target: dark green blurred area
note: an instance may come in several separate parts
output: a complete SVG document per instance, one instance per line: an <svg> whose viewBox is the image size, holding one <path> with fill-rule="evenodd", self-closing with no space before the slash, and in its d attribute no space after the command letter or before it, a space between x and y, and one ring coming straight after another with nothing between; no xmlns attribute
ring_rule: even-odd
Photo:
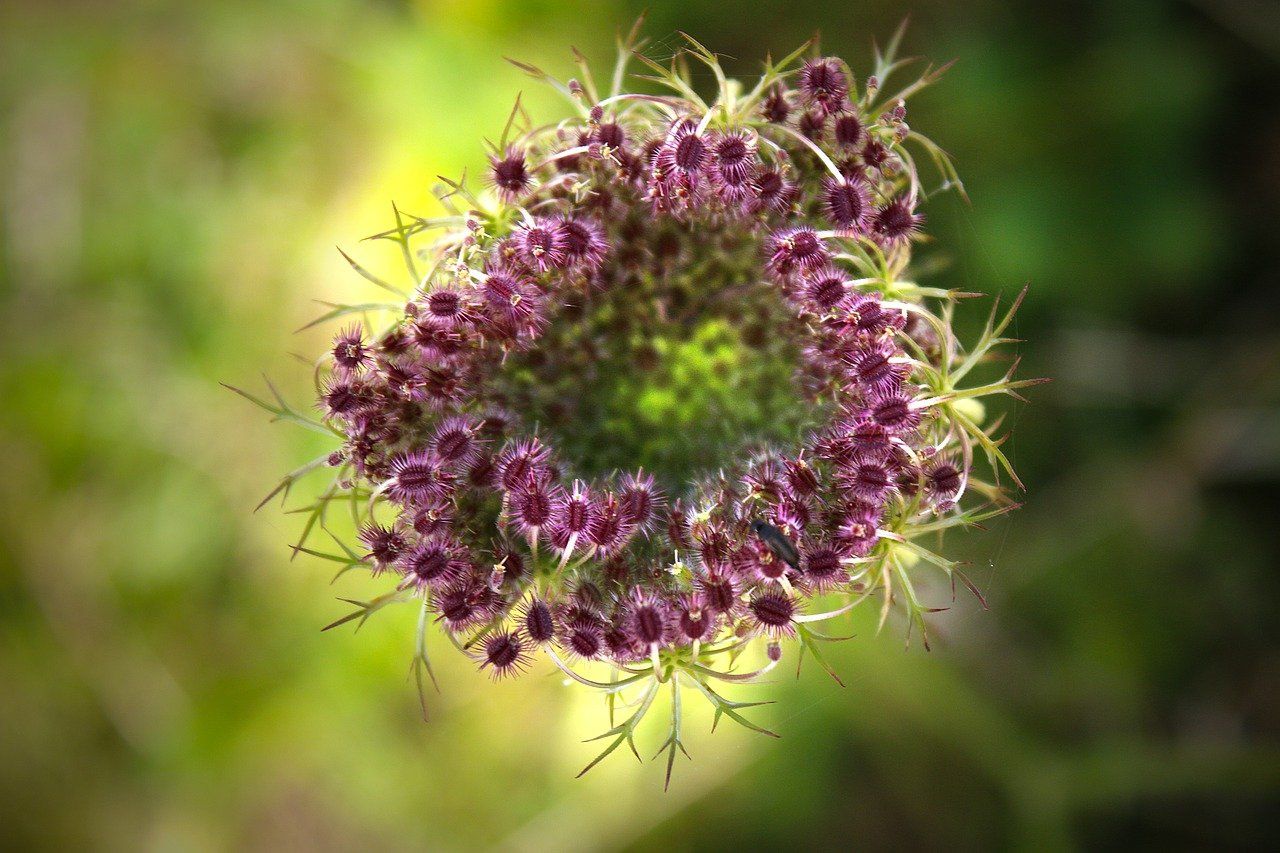
<svg viewBox="0 0 1280 853"><path fill-rule="evenodd" d="M639 5L619 2L140 2L10 3L0 8L0 680L0 841L14 849L666 849L838 847L1272 847L1280 840L1280 656L1275 638L1280 504L1280 10L1268 2L976 3L653 2L648 31L662 48L688 29L743 75L821 29L826 49L865 69L871 42L912 11L908 52L959 61L940 86L914 101L909 120L953 152L974 203L941 196L927 209L938 249L955 260L933 283L1010 295L1028 279L1033 288L1016 325L1025 374L1055 377L1010 415L1012 455L1030 489L1023 511L955 542L992 605L987 613L964 595L938 619L933 653L903 649L901 623L876 636L869 612L832 657L849 684L842 691L816 668L746 692L779 700L758 714L780 742L733 730L695 737L667 795L657 766L618 755L580 781L572 776L594 753L578 741L605 728L604 707L544 672L496 686L436 640L442 691L423 725L407 674L414 613L385 612L357 634L317 631L368 585L328 582L327 564L287 557L296 519L271 508L248 512L280 475L325 449L313 436L266 420L216 383L258 387L260 369L305 404L310 376L287 353L318 351L325 332L288 333L320 312L310 299L352 299L363 291L335 251L388 224L391 202L425 212L434 175L481 166L481 136L498 134L517 90L544 119L561 108L500 58L506 53L570 75L570 43L607 69L615 26L628 26ZM933 585L930 600L947 605L951 590Z"/></svg>

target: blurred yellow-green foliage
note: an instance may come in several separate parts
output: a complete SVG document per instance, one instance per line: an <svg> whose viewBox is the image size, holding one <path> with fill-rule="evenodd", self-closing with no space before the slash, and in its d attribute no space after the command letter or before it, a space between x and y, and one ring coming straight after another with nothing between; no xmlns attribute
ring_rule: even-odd
<svg viewBox="0 0 1280 853"><path fill-rule="evenodd" d="M0 841L16 849L507 849L1150 846L1275 848L1280 790L1280 658L1275 637L1280 469L1280 232L1280 10L1257 2L872 2L652 0L648 31L660 45L688 29L743 75L821 29L825 48L864 68L871 42L911 11L910 51L959 62L939 87L913 102L911 121L953 151L975 204L942 197L929 206L930 229L956 262L935 280L944 286L1003 293L1033 282L1018 328L1026 373L1057 379L1012 415L1014 458L1030 488L1026 509L959 544L993 607L985 613L963 595L939 620L934 652L903 651L901 624L877 637L867 615L833 657L849 684L842 691L815 668L755 691L779 700L759 717L784 737L771 742L736 729L695 737L667 795L659 768L618 754L580 781L572 776L593 755L579 738L604 729L604 709L546 672L496 687L453 652L436 654L443 689L424 725L407 674L415 613L386 611L357 634L318 631L362 585L327 586L328 564L287 556L296 521L273 507L249 513L277 476L324 449L311 435L271 424L217 382L256 387L260 369L305 403L310 377L288 354L318 351L324 331L289 334L318 313L311 299L351 298L361 285L333 250L387 225L391 203L426 211L433 176L482 166L481 137L495 135L520 89L534 114L557 118L560 107L500 58L513 55L570 74L570 44L600 63L640 8L631 2L314 0L29 0L0 5Z"/></svg>

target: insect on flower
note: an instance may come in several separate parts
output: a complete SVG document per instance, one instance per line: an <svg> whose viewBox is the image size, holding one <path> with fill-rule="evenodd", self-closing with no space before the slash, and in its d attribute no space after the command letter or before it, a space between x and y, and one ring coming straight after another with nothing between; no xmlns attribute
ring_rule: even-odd
<svg viewBox="0 0 1280 853"><path fill-rule="evenodd" d="M794 569L800 569L800 555L794 544L778 527L763 521L757 520L752 523L752 532L763 542L774 556L783 561Z"/></svg>

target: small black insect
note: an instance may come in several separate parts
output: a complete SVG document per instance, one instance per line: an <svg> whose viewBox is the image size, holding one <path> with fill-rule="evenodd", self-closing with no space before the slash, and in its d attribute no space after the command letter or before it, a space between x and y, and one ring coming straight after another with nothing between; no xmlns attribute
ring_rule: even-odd
<svg viewBox="0 0 1280 853"><path fill-rule="evenodd" d="M752 531L763 541L774 556L782 560L792 568L799 571L800 555L795 546L787 536L777 527L762 521L757 520L752 523Z"/></svg>

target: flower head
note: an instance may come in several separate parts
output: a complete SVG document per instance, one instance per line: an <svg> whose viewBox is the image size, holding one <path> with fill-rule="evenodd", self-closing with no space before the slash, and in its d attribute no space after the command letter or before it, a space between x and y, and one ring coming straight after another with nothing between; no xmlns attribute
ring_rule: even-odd
<svg viewBox="0 0 1280 853"><path fill-rule="evenodd" d="M429 446L445 464L463 468L470 466L483 451L485 442L480 433L480 423L473 417L465 415L456 415L445 418L437 425L430 440Z"/></svg>
<svg viewBox="0 0 1280 853"><path fill-rule="evenodd" d="M466 573L468 566L460 556L461 550L457 543L446 537L426 539L400 557L396 564L397 569L405 576L406 581L418 588L448 586L462 579Z"/></svg>
<svg viewBox="0 0 1280 853"><path fill-rule="evenodd" d="M799 76L802 99L806 105L813 107L823 114L830 114L840 111L845 107L849 94L850 82L840 60L832 58L809 60L802 69Z"/></svg>
<svg viewBox="0 0 1280 853"><path fill-rule="evenodd" d="M368 550L368 556L372 560L374 574L379 573L398 559L405 550L407 545L404 535L397 529L379 524L375 522L370 522L359 529L358 538Z"/></svg>
<svg viewBox="0 0 1280 853"><path fill-rule="evenodd" d="M558 634L558 629L552 608L544 601L538 598L532 598L526 604L519 618L523 632L533 643L545 643L553 641Z"/></svg>
<svg viewBox="0 0 1280 853"><path fill-rule="evenodd" d="M502 158L490 158L491 180L494 185L507 200L514 200L519 198L533 186L534 181L523 152L516 149L508 149Z"/></svg>
<svg viewBox="0 0 1280 853"><path fill-rule="evenodd" d="M622 523L632 527L638 532L646 535L656 527L664 505L664 496L652 474L645 474L642 470L636 473L628 473L624 475L619 492L619 515Z"/></svg>
<svg viewBox="0 0 1280 853"><path fill-rule="evenodd" d="M583 615L579 615L568 623L564 629L562 643L566 650L578 659L591 660L597 658L606 647L605 627L599 620Z"/></svg>
<svg viewBox="0 0 1280 853"><path fill-rule="evenodd" d="M342 331L335 337L332 352L335 365L342 371L351 374L358 373L372 362L372 353L364 341L362 329L358 326L352 326Z"/></svg>
<svg viewBox="0 0 1280 853"><path fill-rule="evenodd" d="M565 265L569 257L565 241L565 234L559 223L541 220L522 227L516 234L516 244L519 254L519 259L531 270L542 273Z"/></svg>
<svg viewBox="0 0 1280 853"><path fill-rule="evenodd" d="M530 658L525 638L518 632L498 631L484 638L480 665L481 669L489 668L494 679L510 676L523 671L528 665Z"/></svg>
<svg viewBox="0 0 1280 853"><path fill-rule="evenodd" d="M833 124L835 141L837 145L843 148L855 148L862 139L865 132L864 125L856 112L838 114L835 118Z"/></svg>
<svg viewBox="0 0 1280 853"><path fill-rule="evenodd" d="M793 620L796 613L795 601L790 595L781 591L766 590L758 593L751 599L748 609L756 629L770 636L792 636L795 632Z"/></svg>
<svg viewBox="0 0 1280 853"><path fill-rule="evenodd" d="M443 500L450 497L455 481L453 474L447 469L446 462L432 449L403 452L393 458L389 466L390 477L385 482L387 494L400 504L429 503Z"/></svg>
<svg viewBox="0 0 1280 853"><path fill-rule="evenodd" d="M844 566L844 560L848 555L848 549L837 543L820 541L814 543L805 551L803 566L804 580L814 592L821 593L839 589L849 583L849 576Z"/></svg>
<svg viewBox="0 0 1280 853"><path fill-rule="evenodd" d="M824 182L823 201L829 221L838 228L855 233L859 233L867 229L871 216L870 192L864 182L859 179L836 180L828 177Z"/></svg>
<svg viewBox="0 0 1280 853"><path fill-rule="evenodd" d="M600 100L586 78L556 86L576 104L573 118L538 123L515 111L490 155L484 188L455 181L439 194L448 215L388 231L402 241L413 297L380 328L370 322L339 331L317 375L318 419L281 405L273 415L339 435L338 447L307 468L331 471L303 540L324 523L333 500L356 516L356 545L342 547L352 566L364 564L390 588L338 623L365 618L383 604L410 598L462 649L495 678L518 675L542 657L578 683L606 691L643 717L658 686L693 687L723 715L742 720L707 680L747 681L777 664L790 637L810 643L809 623L837 617L873 593L924 628L927 571L952 562L927 550L943 531L1006 512L1011 503L992 470L1016 481L982 397L1014 394L1029 380L964 378L986 370L1013 314L994 319L968 348L950 328L955 294L917 284L913 253L924 219L917 161L935 160L948 185L959 186L942 150L905 124L905 104L876 102L880 81L870 77L860 98L848 66L833 56L768 64L758 86L726 80L713 53L691 41L688 54L652 79L665 93L616 92ZM693 96L683 65L707 66L721 87L713 101ZM727 669L740 655L755 656L760 670ZM844 605L820 614L817 596L844 599ZM620 70L638 48L634 39L623 42ZM900 67L890 50L879 66ZM423 637L414 666L426 663Z"/></svg>
<svg viewBox="0 0 1280 853"><path fill-rule="evenodd" d="M662 645L671 639L675 628L672 611L667 601L654 594L637 592L627 607L627 616L626 629L630 637L636 642L645 647Z"/></svg>
<svg viewBox="0 0 1280 853"><path fill-rule="evenodd" d="M770 254L768 265L771 270L780 274L785 274L795 271L812 271L828 263L830 255L821 238L811 226L787 227L775 233L770 240Z"/></svg>
<svg viewBox="0 0 1280 853"><path fill-rule="evenodd" d="M915 212L909 198L900 195L877 210L871 220L872 227L877 236L887 244L899 244L910 240L918 231L924 220L923 215Z"/></svg>

